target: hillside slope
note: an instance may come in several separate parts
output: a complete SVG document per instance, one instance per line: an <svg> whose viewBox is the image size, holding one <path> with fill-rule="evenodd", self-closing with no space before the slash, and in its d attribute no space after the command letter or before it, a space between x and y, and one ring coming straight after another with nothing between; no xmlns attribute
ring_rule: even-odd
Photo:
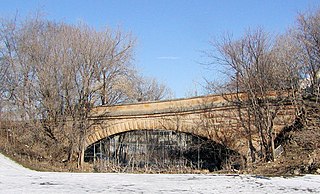
<svg viewBox="0 0 320 194"><path fill-rule="evenodd" d="M294 124L286 129L282 135L278 140L277 144L283 146L283 153L273 162L258 165L253 171L253 173L258 174L281 175L288 175L311 174L320 174L320 104L314 100L304 100L303 105L304 113L298 121Z"/></svg>

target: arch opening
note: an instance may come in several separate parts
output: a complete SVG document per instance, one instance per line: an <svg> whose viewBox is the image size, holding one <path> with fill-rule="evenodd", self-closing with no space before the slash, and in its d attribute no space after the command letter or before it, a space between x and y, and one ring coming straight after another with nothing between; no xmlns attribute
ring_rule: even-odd
<svg viewBox="0 0 320 194"><path fill-rule="evenodd" d="M190 172L196 170L206 170L211 171L234 168L238 169L242 167L241 157L239 153L213 141L206 138L187 133L168 130L134 130L113 135L105 138L94 143L87 148L85 152L85 162L93 164L96 171L105 172L115 171L120 172Z"/></svg>

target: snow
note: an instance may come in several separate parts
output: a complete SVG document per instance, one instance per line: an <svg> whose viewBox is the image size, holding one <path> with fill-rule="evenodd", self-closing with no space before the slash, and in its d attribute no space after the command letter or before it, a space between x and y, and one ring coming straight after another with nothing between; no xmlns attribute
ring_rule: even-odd
<svg viewBox="0 0 320 194"><path fill-rule="evenodd" d="M123 174L101 173L69 173L47 172L38 172L27 169L15 163L6 157L0 154L0 193L233 193L293 193L320 193L320 175L308 175L290 178L278 177L269 178L260 176L246 175L187 174Z"/></svg>

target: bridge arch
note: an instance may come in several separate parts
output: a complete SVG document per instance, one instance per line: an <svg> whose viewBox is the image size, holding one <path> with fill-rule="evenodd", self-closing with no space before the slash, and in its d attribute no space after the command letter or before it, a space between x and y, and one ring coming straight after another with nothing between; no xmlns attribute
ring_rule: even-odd
<svg viewBox="0 0 320 194"><path fill-rule="evenodd" d="M175 118L129 118L131 119L111 120L100 123L93 124L89 130L90 133L87 136L85 140L85 147L87 147L94 143L107 137L126 132L138 130L167 130L179 132L188 133L201 137L208 138L208 136L203 131L198 129L195 123L187 119Z"/></svg>

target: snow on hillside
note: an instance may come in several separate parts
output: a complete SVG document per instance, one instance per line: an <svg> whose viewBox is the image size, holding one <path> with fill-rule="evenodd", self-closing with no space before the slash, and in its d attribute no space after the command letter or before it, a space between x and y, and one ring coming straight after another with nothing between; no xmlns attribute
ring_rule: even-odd
<svg viewBox="0 0 320 194"><path fill-rule="evenodd" d="M122 174L100 173L67 173L45 172L38 172L27 169L15 163L1 154L0 155L0 193L233 193L300 193L320 193L320 175L309 175L291 178L285 178L279 177L269 178L257 176L243 175L222 175L180 174Z"/></svg>

